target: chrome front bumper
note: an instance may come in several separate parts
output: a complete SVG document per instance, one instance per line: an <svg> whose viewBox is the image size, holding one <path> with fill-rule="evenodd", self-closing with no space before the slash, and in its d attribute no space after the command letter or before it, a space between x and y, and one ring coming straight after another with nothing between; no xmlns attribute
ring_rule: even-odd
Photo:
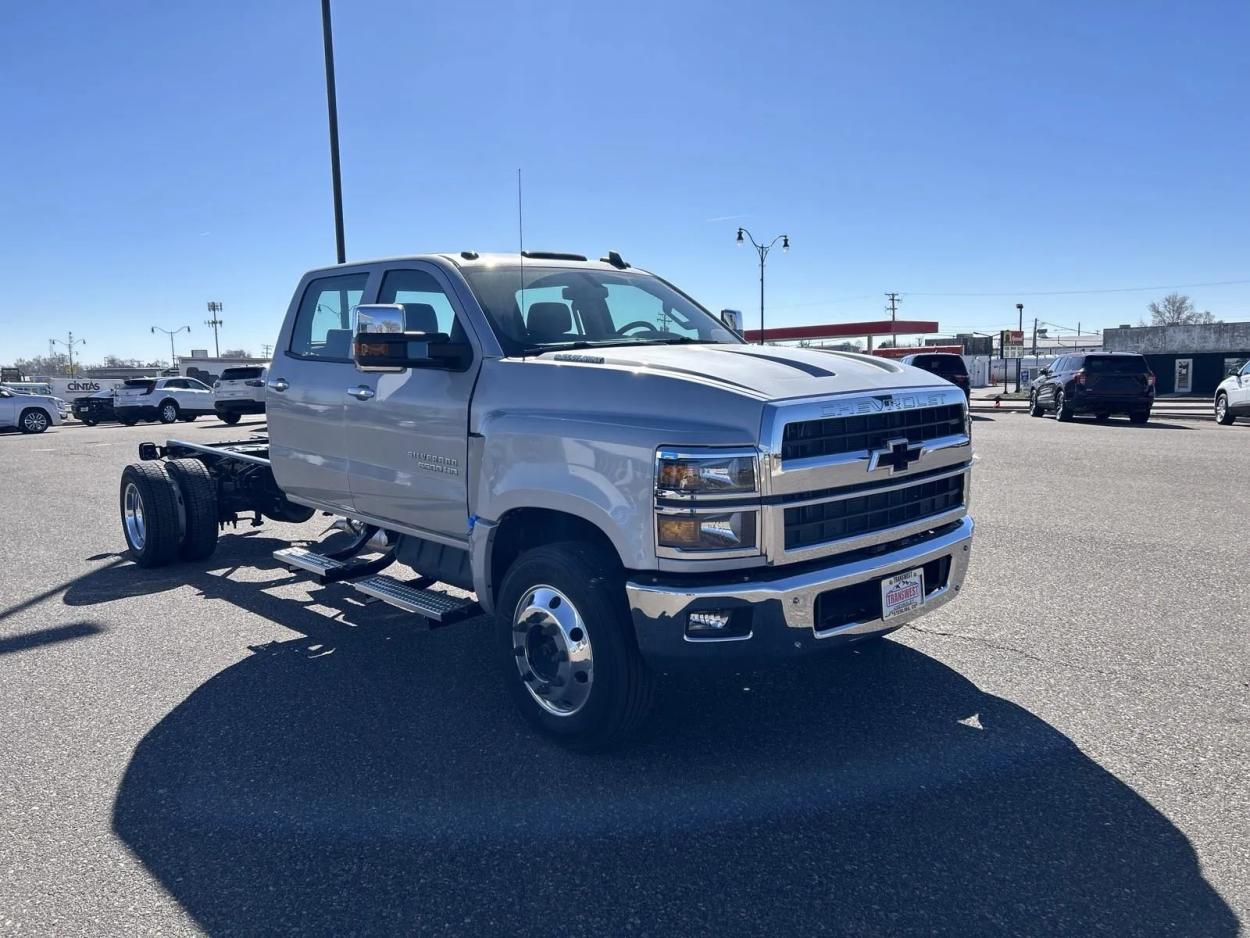
<svg viewBox="0 0 1250 938"><path fill-rule="evenodd" d="M830 557L828 563L785 576L785 570L754 568L742 574L723 573L714 581L634 577L625 586L640 650L648 659L664 663L721 657L740 659L783 657L836 647L869 635L892 630L951 601L960 590L967 574L974 524L966 515L953 528L927 539L887 553L849 558ZM916 610L889 618L864 617L822 630L816 620L817 599L824 593L887 577L949 557L944 583L927 590L925 603ZM685 633L690 612L745 608L750 608L750 633L722 638L692 638Z"/></svg>

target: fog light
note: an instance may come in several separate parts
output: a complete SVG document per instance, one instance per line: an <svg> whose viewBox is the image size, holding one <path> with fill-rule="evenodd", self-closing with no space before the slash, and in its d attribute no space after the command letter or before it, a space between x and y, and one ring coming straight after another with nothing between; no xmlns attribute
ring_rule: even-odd
<svg viewBox="0 0 1250 938"><path fill-rule="evenodd" d="M713 632L725 629L729 626L731 618L730 612L726 611L689 612L687 630L692 633L703 632Z"/></svg>
<svg viewBox="0 0 1250 938"><path fill-rule="evenodd" d="M707 609L688 612L686 624L686 639L691 640L723 640L749 638L751 634L752 611L748 606L730 609Z"/></svg>

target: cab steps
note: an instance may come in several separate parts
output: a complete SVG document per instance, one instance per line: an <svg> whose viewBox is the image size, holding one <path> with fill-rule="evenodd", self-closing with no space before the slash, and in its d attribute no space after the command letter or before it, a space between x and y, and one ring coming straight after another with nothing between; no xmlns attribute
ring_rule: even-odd
<svg viewBox="0 0 1250 938"><path fill-rule="evenodd" d="M353 581L354 588L366 595L408 612L420 615L436 626L448 625L481 614L482 610L478 603L470 599L458 597L419 585L429 583L428 579L422 578L409 585L386 575L377 574Z"/></svg>
<svg viewBox="0 0 1250 938"><path fill-rule="evenodd" d="M374 575L394 562L394 552L390 551L372 560L339 559L301 547L293 546L273 551L272 558L290 569L309 573L322 585L358 579Z"/></svg>

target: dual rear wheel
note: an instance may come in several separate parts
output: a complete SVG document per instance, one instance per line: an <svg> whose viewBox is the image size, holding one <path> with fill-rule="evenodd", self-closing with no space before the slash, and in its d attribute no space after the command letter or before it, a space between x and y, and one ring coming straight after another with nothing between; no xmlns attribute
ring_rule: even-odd
<svg viewBox="0 0 1250 938"><path fill-rule="evenodd" d="M151 568L166 565L176 560L195 561L207 559L215 550L218 533L217 497L215 482L202 462L194 459L178 459L165 462L150 461L131 464L123 471L120 489L120 507L123 530L131 556L139 567Z"/></svg>

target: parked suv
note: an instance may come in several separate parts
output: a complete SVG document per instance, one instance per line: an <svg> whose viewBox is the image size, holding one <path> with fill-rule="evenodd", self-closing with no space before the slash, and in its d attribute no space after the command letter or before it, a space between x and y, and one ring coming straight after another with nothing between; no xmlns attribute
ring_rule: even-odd
<svg viewBox="0 0 1250 938"><path fill-rule="evenodd" d="M1060 422L1069 420L1076 414L1094 414L1098 420L1108 420L1112 414L1127 414L1132 423L1143 424L1147 422L1154 402L1156 379L1143 355L1122 353L1083 353L1062 356L1049 366L1042 369L1030 388L1030 416L1038 417L1052 411Z"/></svg>
<svg viewBox="0 0 1250 938"><path fill-rule="evenodd" d="M114 408L118 420L130 427L140 420L172 423L180 419L187 422L195 420L197 416L214 414L213 391L195 378L183 377L128 379L117 392Z"/></svg>
<svg viewBox="0 0 1250 938"><path fill-rule="evenodd" d="M215 413L226 424L237 424L243 414L263 414L265 410L265 388L268 369L262 366L244 366L224 369L220 378L213 385Z"/></svg>
<svg viewBox="0 0 1250 938"><path fill-rule="evenodd" d="M24 433L42 433L50 426L55 426L69 417L68 404L63 400L50 396L16 392L7 388L0 388L0 428L17 427Z"/></svg>
<svg viewBox="0 0 1250 938"><path fill-rule="evenodd" d="M1246 361L1239 370L1225 378L1218 386L1215 394L1214 405L1216 421L1223 425L1232 425L1237 417L1250 418L1250 361Z"/></svg>
<svg viewBox="0 0 1250 938"><path fill-rule="evenodd" d="M904 364L908 364L941 377L962 389L966 397L970 397L970 377L962 356L952 353L917 353L904 356L901 360Z"/></svg>

